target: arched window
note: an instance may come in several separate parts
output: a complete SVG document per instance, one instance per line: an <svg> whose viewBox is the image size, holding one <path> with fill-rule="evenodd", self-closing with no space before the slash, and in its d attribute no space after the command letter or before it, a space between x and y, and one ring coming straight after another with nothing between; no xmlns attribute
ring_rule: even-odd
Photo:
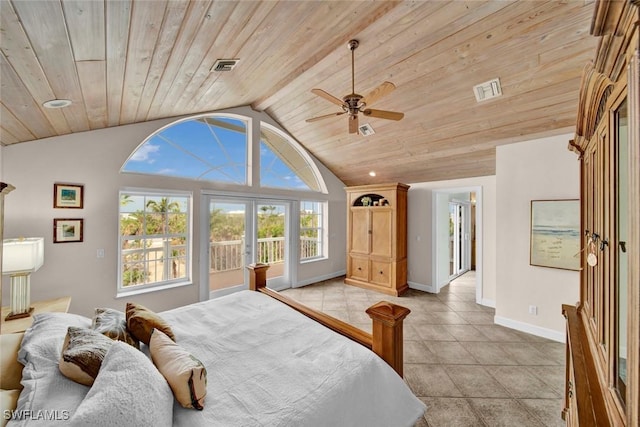
<svg viewBox="0 0 640 427"><path fill-rule="evenodd" d="M260 182L253 185L264 187L321 192L326 193L326 188L319 172L311 158L295 140L274 126L260 121L260 134L251 138L251 117L218 113L180 120L162 128L151 135L135 150L122 167L123 172L170 176L197 180L249 186L251 173L250 164L260 168L258 175ZM259 146L259 161L250 161L252 152L251 141L255 141Z"/></svg>

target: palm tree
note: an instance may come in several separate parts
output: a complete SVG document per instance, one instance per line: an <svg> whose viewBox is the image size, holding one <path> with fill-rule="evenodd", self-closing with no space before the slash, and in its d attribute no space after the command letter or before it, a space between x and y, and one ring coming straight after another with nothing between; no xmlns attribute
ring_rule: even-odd
<svg viewBox="0 0 640 427"><path fill-rule="evenodd" d="M160 228L160 234L166 236L170 220L166 217L168 213L180 213L180 204L177 202L171 202L169 198L165 197L162 197L159 202L153 199L147 201L146 206L147 210L154 213L149 217L149 226L153 223L153 227L149 230L156 231ZM174 257L179 254L177 250L172 250L171 254L173 278L177 277L178 274L177 263ZM164 254L164 259L169 258L167 253L170 242L166 238L163 246ZM156 216L159 216L160 224L157 224ZM172 224L176 227L180 227L180 224ZM152 221L151 218L156 219L156 221Z"/></svg>

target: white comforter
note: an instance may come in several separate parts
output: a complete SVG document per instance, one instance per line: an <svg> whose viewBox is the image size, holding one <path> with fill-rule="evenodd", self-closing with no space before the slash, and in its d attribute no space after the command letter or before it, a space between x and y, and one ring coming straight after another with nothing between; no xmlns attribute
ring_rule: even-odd
<svg viewBox="0 0 640 427"><path fill-rule="evenodd" d="M333 426L401 427L412 426L424 412L425 405L414 396L402 379L381 359L371 351L333 332L269 297L253 291L244 291L224 297L160 313L171 325L178 343L202 361L208 372L207 394L204 411L198 411L174 405L174 426L201 426L294 426L298 427Z"/></svg>

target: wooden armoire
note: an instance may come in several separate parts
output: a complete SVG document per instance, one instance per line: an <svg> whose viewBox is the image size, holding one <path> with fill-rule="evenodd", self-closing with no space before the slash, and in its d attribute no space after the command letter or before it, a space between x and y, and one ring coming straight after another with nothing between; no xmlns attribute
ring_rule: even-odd
<svg viewBox="0 0 640 427"><path fill-rule="evenodd" d="M408 185L399 183L357 186L345 188L347 195L347 271L345 283L396 296L400 295L408 289L407 280L407 201Z"/></svg>
<svg viewBox="0 0 640 427"><path fill-rule="evenodd" d="M568 426L640 426L640 91L639 50L640 0L595 1L591 34L600 39L593 61L585 67L581 86L575 139L569 143L569 148L576 153L580 161L581 177L581 220L583 233L580 280L580 301L575 305L563 305L562 310L567 320L567 367L564 418Z"/></svg>

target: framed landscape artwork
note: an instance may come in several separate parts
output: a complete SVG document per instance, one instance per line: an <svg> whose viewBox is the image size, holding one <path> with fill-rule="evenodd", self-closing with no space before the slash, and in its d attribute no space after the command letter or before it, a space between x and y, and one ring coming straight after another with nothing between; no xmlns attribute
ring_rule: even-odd
<svg viewBox="0 0 640 427"><path fill-rule="evenodd" d="M54 208L72 208L81 209L83 208L84 186L75 184L64 184L56 183L54 186Z"/></svg>
<svg viewBox="0 0 640 427"><path fill-rule="evenodd" d="M530 265L572 270L580 270L580 209L579 200L571 199L567 200L531 200Z"/></svg>
<svg viewBox="0 0 640 427"><path fill-rule="evenodd" d="M53 230L53 243L79 242L83 242L83 219L77 219L54 219Z"/></svg>

